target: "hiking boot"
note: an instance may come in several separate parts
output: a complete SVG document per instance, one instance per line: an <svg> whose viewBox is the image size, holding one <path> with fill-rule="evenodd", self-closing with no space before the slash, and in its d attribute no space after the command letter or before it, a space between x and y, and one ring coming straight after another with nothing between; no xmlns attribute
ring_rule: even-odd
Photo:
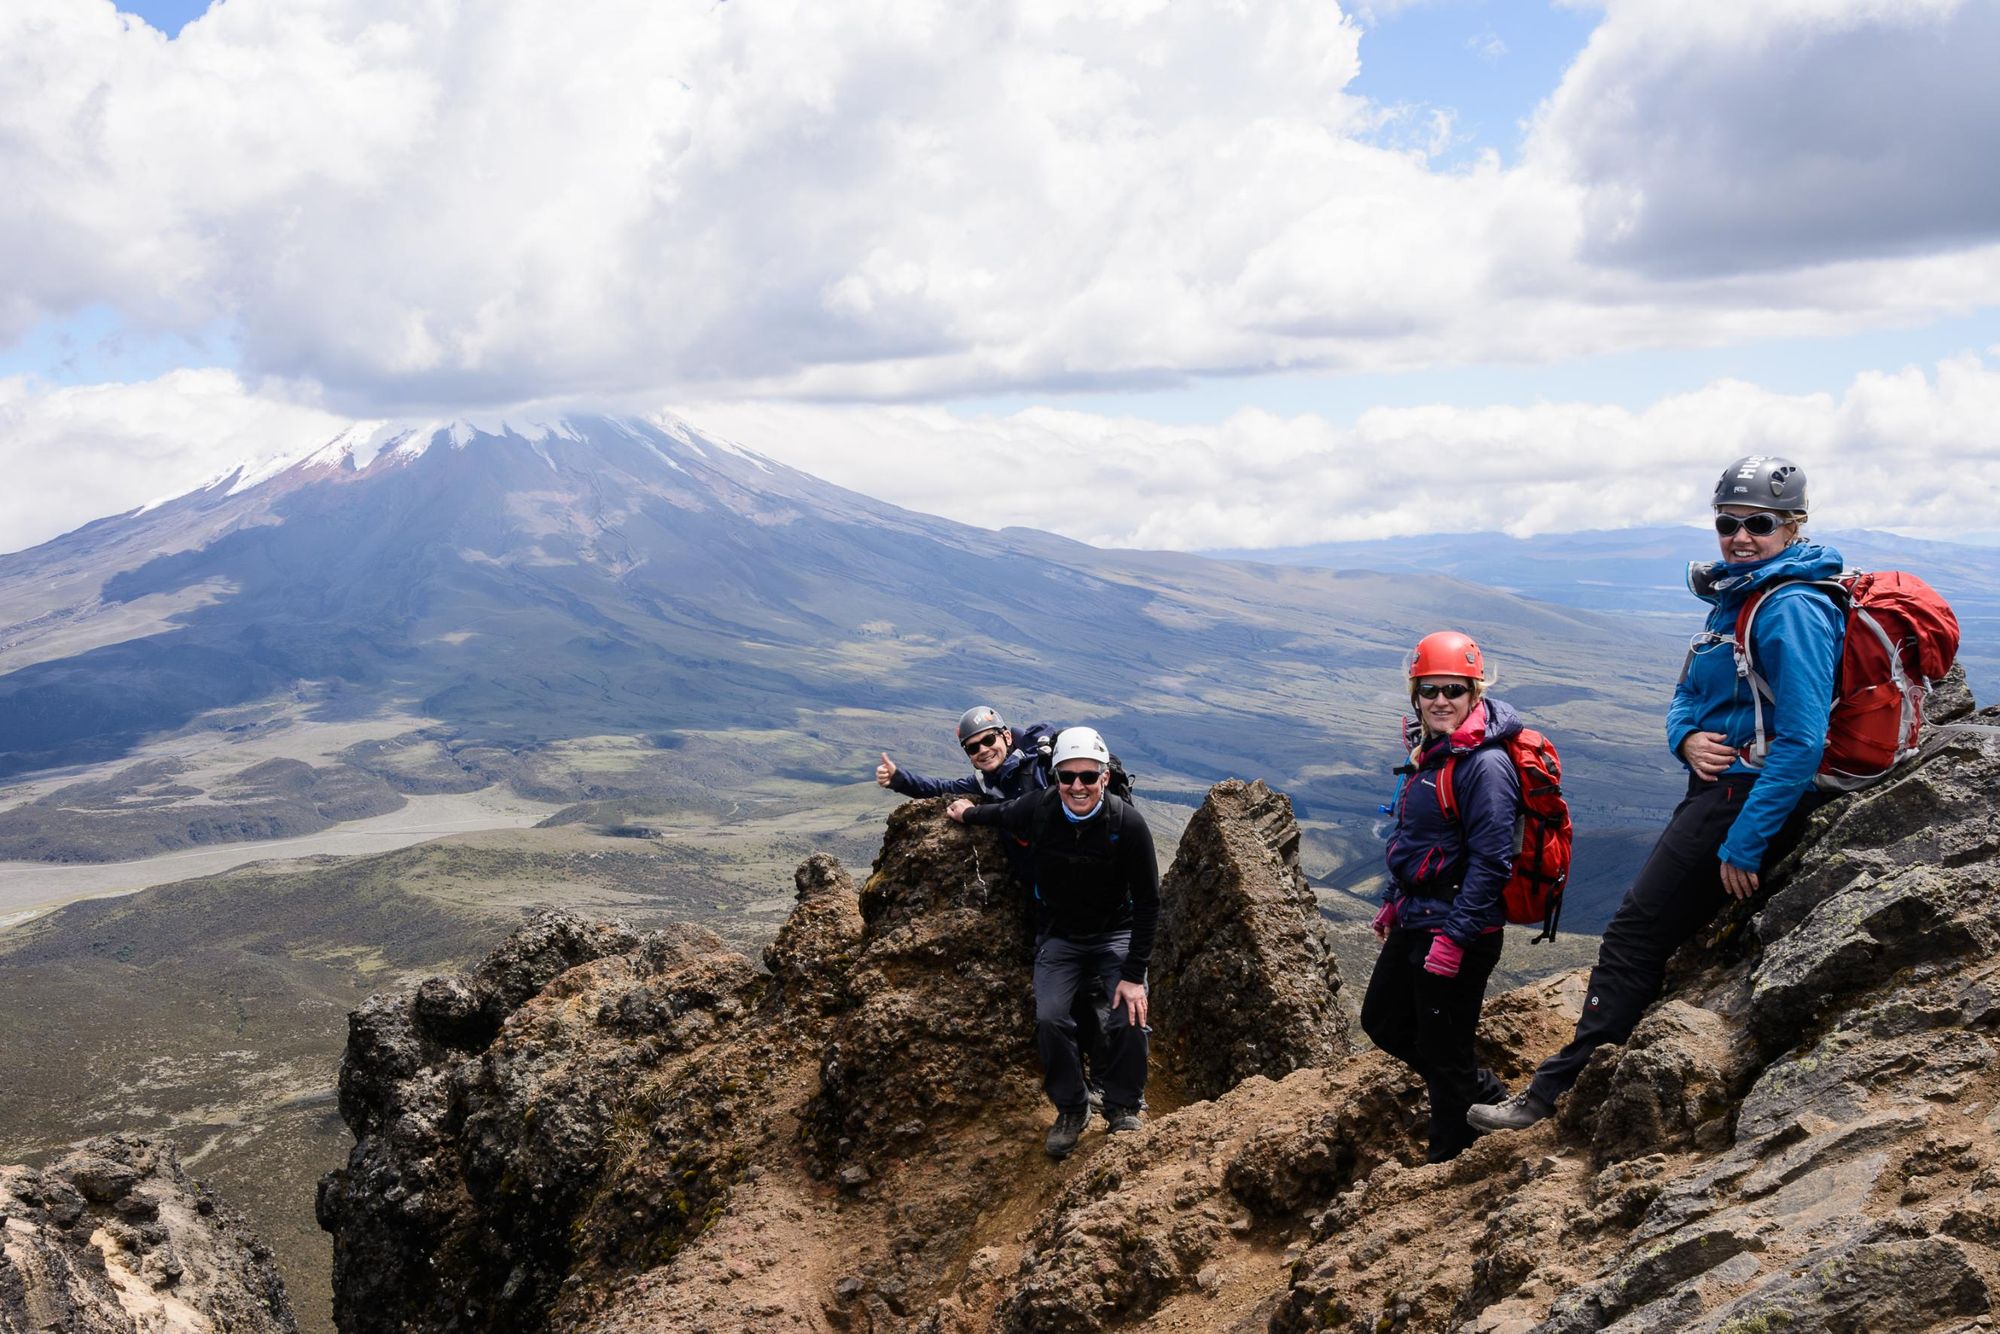
<svg viewBox="0 0 2000 1334"><path fill-rule="evenodd" d="M1092 1111L1102 1115L1103 1113L1104 1098L1102 1086L1095 1083L1086 1084L1087 1102Z"/></svg>
<svg viewBox="0 0 2000 1334"><path fill-rule="evenodd" d="M1469 1108L1466 1117L1467 1124L1483 1132L1525 1129L1550 1116L1554 1110L1552 1105L1530 1089L1496 1104L1475 1104Z"/></svg>
<svg viewBox="0 0 2000 1334"><path fill-rule="evenodd" d="M1059 1109L1058 1117L1048 1132L1045 1142L1045 1151L1049 1157L1060 1159L1065 1157L1074 1149L1083 1130L1088 1123L1090 1112L1087 1105L1076 1109Z"/></svg>
<svg viewBox="0 0 2000 1334"><path fill-rule="evenodd" d="M1137 1108L1108 1103L1103 1110L1107 1120L1107 1133L1119 1133L1140 1130L1143 1124Z"/></svg>

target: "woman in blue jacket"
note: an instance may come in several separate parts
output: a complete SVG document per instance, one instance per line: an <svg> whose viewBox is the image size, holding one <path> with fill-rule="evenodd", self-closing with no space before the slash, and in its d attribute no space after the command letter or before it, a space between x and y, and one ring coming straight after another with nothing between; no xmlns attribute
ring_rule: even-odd
<svg viewBox="0 0 2000 1334"><path fill-rule="evenodd" d="M1695 636L1667 716L1667 740L1689 772L1688 788L1603 936L1572 1042L1540 1066L1528 1089L1510 1100L1474 1106L1468 1118L1480 1130L1524 1128L1549 1115L1599 1045L1624 1042L1661 989L1668 959L1729 901L1754 894L1762 871L1796 838L1806 813L1825 798L1813 785L1824 747L1846 617L1829 592L1804 581L1831 579L1842 572L1839 552L1806 540L1801 531L1808 509L1805 473L1786 459L1750 455L1725 469L1712 497L1721 559L1690 566L1689 589L1711 607L1702 633ZM1762 704L1735 660L1735 626L1748 597L1765 590L1751 622L1748 668L1762 676L1770 695ZM1765 752L1757 755L1760 710Z"/></svg>
<svg viewBox="0 0 2000 1334"><path fill-rule="evenodd" d="M1361 1025L1377 1046L1414 1068L1426 1083L1430 1108L1429 1162L1452 1159L1476 1137L1464 1118L1471 1103L1504 1099L1506 1090L1475 1060L1474 1039L1486 983L1501 953L1504 911L1499 894L1511 875L1519 795L1519 778L1501 743L1522 728L1520 717L1501 701L1484 698L1484 657L1473 639L1454 631L1425 636L1413 653L1408 673L1414 718L1405 721L1405 744L1411 748L1394 805L1395 825L1386 853L1390 885L1373 927L1382 946L1361 1007ZM1441 783L1448 783L1458 818L1452 818L1440 796Z"/></svg>

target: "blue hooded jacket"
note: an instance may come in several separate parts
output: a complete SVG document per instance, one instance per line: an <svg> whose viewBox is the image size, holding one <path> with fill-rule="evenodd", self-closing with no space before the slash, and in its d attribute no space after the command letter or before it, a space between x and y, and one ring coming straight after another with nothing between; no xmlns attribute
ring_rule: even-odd
<svg viewBox="0 0 2000 1334"><path fill-rule="evenodd" d="M1727 772L1759 775L1718 852L1722 862L1757 874L1768 845L1812 784L1823 753L1845 623L1844 611L1826 591L1803 586L1771 592L1757 609L1751 627L1750 660L1776 698L1764 708L1768 751L1760 770L1738 760ZM1843 561L1839 551L1814 543L1798 543L1761 562L1693 564L1689 571L1689 589L1711 605L1703 634L1696 636L1666 718L1667 741L1677 759L1685 738L1697 731L1720 732L1739 752L1754 741L1753 686L1737 674L1733 644L1737 616L1750 592L1778 581L1831 579L1842 573Z"/></svg>
<svg viewBox="0 0 2000 1334"><path fill-rule="evenodd" d="M1397 925L1408 929L1441 930L1462 947L1506 921L1500 892L1512 875L1520 794L1518 775L1501 742L1523 729L1521 716L1499 699L1483 698L1454 734L1425 739L1396 799L1396 823L1385 856L1392 883L1387 898L1397 904ZM1453 759L1452 787L1460 818L1452 820L1438 799L1437 778L1448 759ZM1415 746L1421 730L1413 720L1406 720L1406 743Z"/></svg>

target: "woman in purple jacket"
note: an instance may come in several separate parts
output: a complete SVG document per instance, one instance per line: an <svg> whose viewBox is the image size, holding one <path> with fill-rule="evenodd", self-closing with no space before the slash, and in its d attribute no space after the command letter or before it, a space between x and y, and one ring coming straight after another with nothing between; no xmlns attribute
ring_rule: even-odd
<svg viewBox="0 0 2000 1334"><path fill-rule="evenodd" d="M1454 1158L1477 1137L1464 1118L1470 1104L1501 1101L1506 1090L1475 1058L1474 1038L1486 983L1501 953L1504 917L1500 894L1512 871L1520 782L1502 743L1523 726L1518 714L1499 700L1484 698L1484 660L1474 640L1446 630L1424 637L1412 655L1408 672L1414 716L1403 724L1409 755L1393 807L1396 823L1386 851L1390 884L1373 928L1382 945L1361 1008L1362 1027L1377 1046L1414 1068L1426 1083L1430 1107L1430 1163ZM1448 782L1458 817L1449 814L1438 792Z"/></svg>

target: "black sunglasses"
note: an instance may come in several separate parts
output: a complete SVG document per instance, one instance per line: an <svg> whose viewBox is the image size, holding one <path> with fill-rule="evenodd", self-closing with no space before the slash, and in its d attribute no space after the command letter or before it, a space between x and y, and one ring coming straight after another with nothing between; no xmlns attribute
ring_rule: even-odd
<svg viewBox="0 0 2000 1334"><path fill-rule="evenodd" d="M1417 684L1414 688L1416 695L1425 700L1433 700L1441 695L1448 700L1456 700L1471 692L1472 686L1462 683L1449 683L1445 684Z"/></svg>
<svg viewBox="0 0 2000 1334"><path fill-rule="evenodd" d="M1739 528L1756 537L1769 536L1789 521L1783 516L1769 511L1761 511L1743 518L1726 514L1716 514L1714 521L1715 530L1720 536L1727 537L1735 535Z"/></svg>
<svg viewBox="0 0 2000 1334"><path fill-rule="evenodd" d="M1080 785L1086 787L1093 786L1102 781L1104 774L1102 768L1084 771L1057 771L1055 776L1062 786Z"/></svg>
<svg viewBox="0 0 2000 1334"><path fill-rule="evenodd" d="M990 744L999 741L1001 734L998 730L980 735L963 743L962 748L967 755L973 755L983 750Z"/></svg>

